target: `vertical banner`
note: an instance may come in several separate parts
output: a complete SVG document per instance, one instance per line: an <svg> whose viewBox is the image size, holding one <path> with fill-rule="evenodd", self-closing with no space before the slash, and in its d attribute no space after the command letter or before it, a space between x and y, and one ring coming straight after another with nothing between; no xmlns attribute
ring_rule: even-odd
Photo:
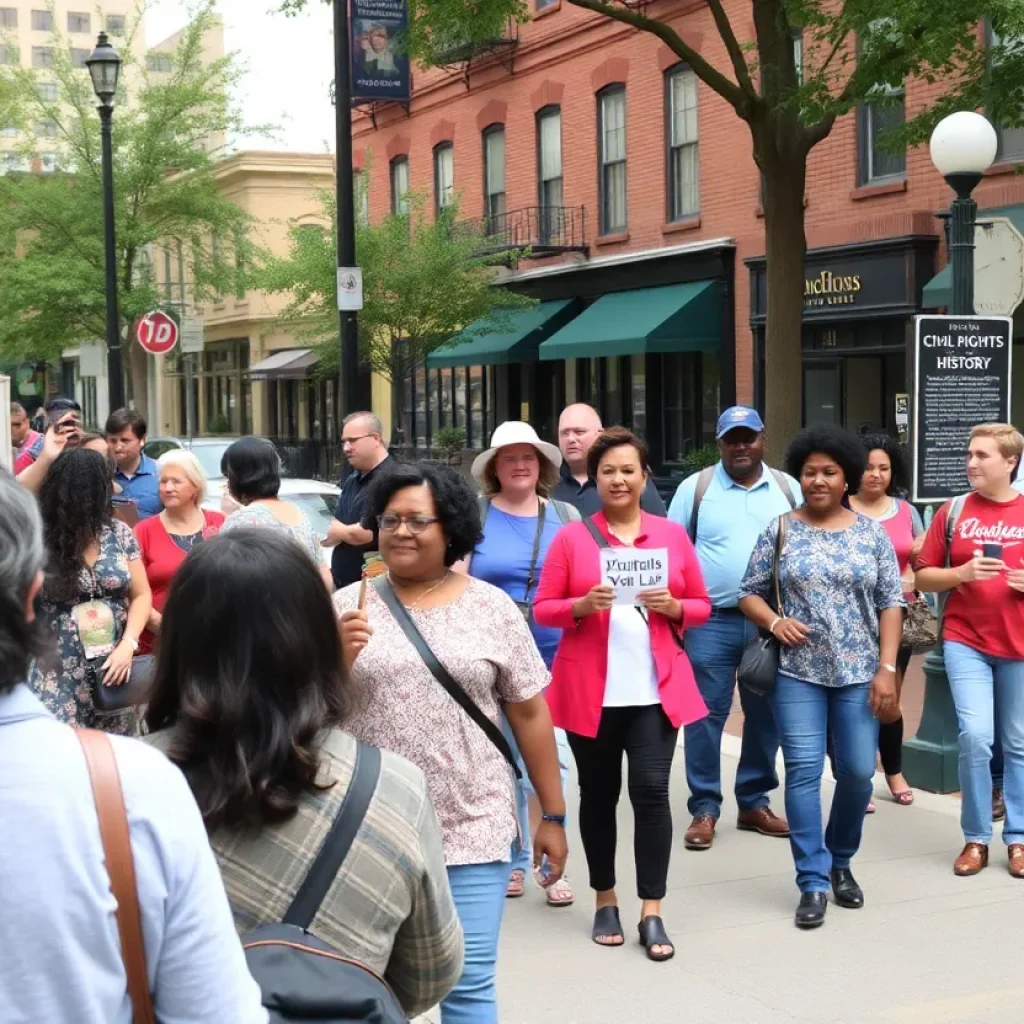
<svg viewBox="0 0 1024 1024"><path fill-rule="evenodd" d="M354 100L409 101L411 89L410 62L405 53L401 37L407 25L407 12L405 0L351 0L350 21L351 28L352 96Z"/></svg>
<svg viewBox="0 0 1024 1024"><path fill-rule="evenodd" d="M945 316L919 316L915 318L915 384L913 430L913 501L923 503L943 501L970 490L966 473L966 456L970 432L976 424L1011 421L1012 322L1009 317Z"/></svg>

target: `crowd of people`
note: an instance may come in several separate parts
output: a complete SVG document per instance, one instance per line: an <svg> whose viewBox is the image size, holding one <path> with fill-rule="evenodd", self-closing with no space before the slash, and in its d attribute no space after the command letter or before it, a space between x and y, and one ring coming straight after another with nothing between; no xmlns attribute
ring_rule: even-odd
<svg viewBox="0 0 1024 1024"><path fill-rule="evenodd" d="M582 857L593 898L592 941L606 948L626 943L615 864L623 767L632 810L637 939L653 962L676 954L663 911L674 836L669 784L680 732L689 797L683 847L708 854L723 815L722 738L738 690L744 725L734 791L737 829L789 840L799 895L794 920L801 929L823 925L828 903L859 910L866 898L851 869L872 804L876 758L897 806L915 800L902 771L901 687L912 654L907 607L928 608L921 593L943 594L938 622L960 728L963 848L952 866L962 876L987 867L994 821L1004 814L1009 874L1024 878L1024 497L1014 488L1024 440L1010 424L979 424L966 454L970 492L943 505L927 528L908 500L904 450L886 436L857 437L835 427L809 427L790 441L781 468L765 464L765 426L755 409L728 408L717 423L718 462L682 481L667 508L655 485L644 440L580 404L563 410L555 443L520 421L501 424L467 476L430 462L402 462L388 452L379 418L367 411L346 417L340 438L350 467L326 538L280 492L281 460L269 440L243 437L224 453L222 508L210 509L203 467L185 449L148 459L145 420L131 409L113 412L102 435L86 433L76 402L52 399L37 433L20 406L11 406L14 474L0 473L0 768L25 784L5 789L0 808L25 822L0 860L13 899L0 915L0 1000L27 1020L130 1021L132 1010L87 772L68 725L111 733L127 811L151 995L160 1021L265 1021L265 999L236 937L287 919L342 819L365 749L382 751L376 782L340 867L309 916L308 934L380 978L410 1017L440 1003L442 1024L498 1024L496 976L503 905L538 883L552 909L573 904L566 836L569 772L576 768ZM822 780L829 763L836 782L828 823L822 822ZM771 807L782 750L785 817Z"/></svg>

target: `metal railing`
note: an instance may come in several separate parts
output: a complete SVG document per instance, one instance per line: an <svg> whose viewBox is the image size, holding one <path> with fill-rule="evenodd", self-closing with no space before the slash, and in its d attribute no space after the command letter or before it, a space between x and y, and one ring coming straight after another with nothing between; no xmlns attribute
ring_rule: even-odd
<svg viewBox="0 0 1024 1024"><path fill-rule="evenodd" d="M585 207L531 206L469 222L481 232L478 255L488 255L519 250L529 250L533 256L577 251L586 253L587 249L585 233Z"/></svg>

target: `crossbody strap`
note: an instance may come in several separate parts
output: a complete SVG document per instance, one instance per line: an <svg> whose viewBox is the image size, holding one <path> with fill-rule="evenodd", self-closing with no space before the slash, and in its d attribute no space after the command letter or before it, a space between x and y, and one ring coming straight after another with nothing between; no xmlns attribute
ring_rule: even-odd
<svg viewBox="0 0 1024 1024"><path fill-rule="evenodd" d="M284 917L282 923L308 929L339 872L364 819L378 782L381 764L380 749L357 742L356 763L351 781L329 832L315 860L306 875Z"/></svg>
<svg viewBox="0 0 1024 1024"><path fill-rule="evenodd" d="M538 498L538 512L536 529L524 596L524 601L529 602L531 592L536 582L536 571L540 550L546 515L546 505L543 499Z"/></svg>
<svg viewBox="0 0 1024 1024"><path fill-rule="evenodd" d="M609 548L610 546L607 540L598 528L591 517L587 517L582 521L593 538L599 548Z"/></svg>
<svg viewBox="0 0 1024 1024"><path fill-rule="evenodd" d="M76 729L75 734L83 750L90 777L107 871L116 904L116 917L134 1024L157 1024L149 986L133 858L127 817L116 759L109 737L101 731Z"/></svg>
<svg viewBox="0 0 1024 1024"><path fill-rule="evenodd" d="M513 770L518 781L522 777L511 747L499 728L486 715L440 662L422 635L408 611L398 598L386 575L375 579L373 585L397 622L433 676L487 736L503 756Z"/></svg>
<svg viewBox="0 0 1024 1024"><path fill-rule="evenodd" d="M776 601L776 613L781 617L785 617L781 595L780 564L788 528L788 514L779 517L775 542L773 565L773 579Z"/></svg>

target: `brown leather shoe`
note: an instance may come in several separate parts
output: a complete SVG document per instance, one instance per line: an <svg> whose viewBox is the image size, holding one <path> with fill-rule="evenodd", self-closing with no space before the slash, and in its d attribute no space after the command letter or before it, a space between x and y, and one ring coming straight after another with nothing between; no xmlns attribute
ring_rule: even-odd
<svg viewBox="0 0 1024 1024"><path fill-rule="evenodd" d="M786 820L775 815L768 806L739 812L736 826L739 830L756 832L764 836L784 838L790 836L790 829Z"/></svg>
<svg viewBox="0 0 1024 1024"><path fill-rule="evenodd" d="M714 839L717 820L710 816L702 815L694 817L684 836L684 844L687 849L698 851L710 849Z"/></svg>
<svg viewBox="0 0 1024 1024"><path fill-rule="evenodd" d="M998 789L993 789L992 798L992 813L993 821L1002 821L1005 817L1005 803L1002 791Z"/></svg>
<svg viewBox="0 0 1024 1024"><path fill-rule="evenodd" d="M954 873L959 876L971 876L975 875L988 866L989 854L988 846L980 843L968 842L954 864Z"/></svg>
<svg viewBox="0 0 1024 1024"><path fill-rule="evenodd" d="M1024 844L1017 843L1008 845L1008 863L1010 875L1015 878L1024 878Z"/></svg>

